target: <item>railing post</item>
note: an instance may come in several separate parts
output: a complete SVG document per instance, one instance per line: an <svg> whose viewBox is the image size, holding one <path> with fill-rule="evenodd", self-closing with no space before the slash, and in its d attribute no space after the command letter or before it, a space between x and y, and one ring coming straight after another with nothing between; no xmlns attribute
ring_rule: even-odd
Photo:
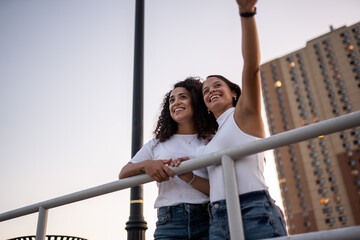
<svg viewBox="0 0 360 240"><path fill-rule="evenodd" d="M227 209L231 240L232 239L244 240L245 239L244 235L240 204L238 191L237 187L237 183L234 165L234 160L227 155L223 155L221 159L224 178L225 192Z"/></svg>
<svg viewBox="0 0 360 240"><path fill-rule="evenodd" d="M36 240L45 240L46 236L46 228L47 224L48 210L40 206L39 209L38 218L37 229L36 236Z"/></svg>

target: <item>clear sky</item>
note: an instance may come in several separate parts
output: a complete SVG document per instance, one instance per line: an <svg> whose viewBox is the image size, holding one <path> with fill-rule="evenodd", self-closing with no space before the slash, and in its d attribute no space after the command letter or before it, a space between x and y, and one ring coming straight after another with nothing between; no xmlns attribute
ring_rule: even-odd
<svg viewBox="0 0 360 240"><path fill-rule="evenodd" d="M0 213L116 180L119 171L131 158L131 129L135 0L0 0ZM242 69L240 22L235 0L147 0L145 11L145 80L144 143L150 139L157 119L162 98L175 82L190 76L205 77L210 74L221 74L239 83ZM326 33L332 24L335 28L360 22L360 1L356 0L270 0L259 0L257 19L263 63L303 47L307 41ZM74 204L49 210L47 234L72 235L94 240L126 239L125 223L129 215L129 189ZM0 239L36 234L37 213L0 223ZM144 214L148 224L147 239L152 239L156 218L153 204L157 191L154 182L144 185ZM279 199L273 159L269 157L267 169L267 180L274 198Z"/></svg>

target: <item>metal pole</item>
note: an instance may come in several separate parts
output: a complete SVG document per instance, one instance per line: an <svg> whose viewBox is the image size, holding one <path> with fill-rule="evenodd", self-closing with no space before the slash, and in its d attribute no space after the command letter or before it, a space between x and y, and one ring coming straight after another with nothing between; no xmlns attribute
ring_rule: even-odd
<svg viewBox="0 0 360 240"><path fill-rule="evenodd" d="M232 239L244 240L245 239L244 235L242 219L241 210L238 191L237 185L236 176L234 165L234 160L226 155L222 155L222 166L224 178L224 182L226 201L228 220L230 231L231 240Z"/></svg>
<svg viewBox="0 0 360 240"><path fill-rule="evenodd" d="M135 25L135 36L134 59L134 68L133 91L132 138L132 158L143 145L143 79L144 57L144 0L136 0ZM147 224L143 216L143 186L139 185L131 188L130 205L130 213L129 220L126 224L126 229L128 233L128 240L141 240L145 239L145 232L147 228Z"/></svg>
<svg viewBox="0 0 360 240"><path fill-rule="evenodd" d="M46 228L47 224L48 210L40 206L39 208L38 221L37 225L36 240L45 240L46 238Z"/></svg>

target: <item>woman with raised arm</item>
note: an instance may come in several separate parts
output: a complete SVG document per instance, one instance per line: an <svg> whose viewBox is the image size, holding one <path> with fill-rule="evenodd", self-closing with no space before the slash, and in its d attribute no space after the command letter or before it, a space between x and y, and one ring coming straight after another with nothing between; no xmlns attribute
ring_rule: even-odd
<svg viewBox="0 0 360 240"><path fill-rule="evenodd" d="M208 109L216 119L218 124L217 132L210 142L204 148L202 154L208 154L244 144L265 137L265 132L261 112L260 64L260 52L256 25L254 16L256 12L256 0L237 0L241 22L242 34L242 52L244 63L242 74L242 92L238 85L219 75L209 75L203 85L203 99ZM235 168L245 236L246 240L268 238L287 235L283 217L268 192L264 177L264 170L265 160L262 152L239 159L235 163ZM230 239L224 188L223 174L221 165L208 167L210 186L210 210L211 218L209 234L211 239Z"/></svg>
<svg viewBox="0 0 360 240"><path fill-rule="evenodd" d="M155 138L146 143L132 159L128 164L124 166L119 175L119 179L139 174L146 173L156 181L158 186L158 196L155 202L155 208L158 208L158 219L154 236L155 239L193 239L208 240L209 216L207 209L209 200L209 184L207 177L206 169L202 169L176 176L168 167L168 165L174 166L172 159L184 160L196 157L196 151L197 147L205 145L215 132L216 126L216 121L210 119L205 105L202 99L202 84L200 80L196 78L187 78L186 80L176 83L171 91L167 93L164 99L161 114L154 132Z"/></svg>

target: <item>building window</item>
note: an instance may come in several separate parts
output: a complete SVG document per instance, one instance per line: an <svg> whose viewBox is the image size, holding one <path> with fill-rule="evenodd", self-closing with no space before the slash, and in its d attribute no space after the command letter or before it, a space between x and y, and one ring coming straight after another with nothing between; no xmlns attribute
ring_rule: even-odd
<svg viewBox="0 0 360 240"><path fill-rule="evenodd" d="M342 95L348 92L347 91L346 89L340 89L338 92L338 94L342 94Z"/></svg>
<svg viewBox="0 0 360 240"><path fill-rule="evenodd" d="M357 65L359 62L359 60L357 59L355 59L351 61L350 64L353 65Z"/></svg>
<svg viewBox="0 0 360 240"><path fill-rule="evenodd" d="M318 169L320 170L315 170L314 173L314 175L322 175L323 171L322 169Z"/></svg>
<svg viewBox="0 0 360 240"><path fill-rule="evenodd" d="M308 155L312 158L314 158L318 156L318 153L316 151L311 153Z"/></svg>
<svg viewBox="0 0 360 240"><path fill-rule="evenodd" d="M325 179L323 178L318 179L316 182L318 185L323 185L325 183Z"/></svg>
<svg viewBox="0 0 360 240"><path fill-rule="evenodd" d="M322 188L318 190L318 193L321 194L326 194L328 192L327 188Z"/></svg>
<svg viewBox="0 0 360 240"><path fill-rule="evenodd" d="M327 204L330 200L327 198L321 198L320 201L321 204Z"/></svg>
<svg viewBox="0 0 360 240"><path fill-rule="evenodd" d="M347 31L344 32L339 35L342 37L347 37L349 34L349 32Z"/></svg>
<svg viewBox="0 0 360 240"><path fill-rule="evenodd" d="M276 87L277 88L282 86L282 85L281 81L276 81L274 85L274 87Z"/></svg>
<svg viewBox="0 0 360 240"><path fill-rule="evenodd" d="M332 213L332 208L330 207L326 208L324 208L323 211L324 214L328 214Z"/></svg>
<svg viewBox="0 0 360 240"><path fill-rule="evenodd" d="M313 161L312 164L313 167L320 166L320 161L316 160L318 161Z"/></svg>
<svg viewBox="0 0 360 240"><path fill-rule="evenodd" d="M335 176L331 176L327 179L331 182L335 182L336 181L336 177Z"/></svg>
<svg viewBox="0 0 360 240"><path fill-rule="evenodd" d="M348 53L347 57L348 55L348 58L352 58L356 56L356 53L354 51L350 51L352 52Z"/></svg>
<svg viewBox="0 0 360 240"><path fill-rule="evenodd" d="M347 38L343 40L344 45L345 44L347 44L351 43L351 39L349 38Z"/></svg>
<svg viewBox="0 0 360 240"><path fill-rule="evenodd" d="M336 211L341 212L345 211L344 210L344 207L341 205L337 206L336 207Z"/></svg>
<svg viewBox="0 0 360 240"><path fill-rule="evenodd" d="M345 96L340 99L342 103L343 102L348 102L350 100L348 96Z"/></svg>
<svg viewBox="0 0 360 240"><path fill-rule="evenodd" d="M337 101L335 100L331 100L330 103L332 106L336 106L337 105Z"/></svg>
<svg viewBox="0 0 360 240"><path fill-rule="evenodd" d="M354 183L355 186L360 186L360 180L355 180Z"/></svg>
<svg viewBox="0 0 360 240"><path fill-rule="evenodd" d="M304 223L305 227L311 227L311 222L309 221L307 221Z"/></svg>
<svg viewBox="0 0 360 240"><path fill-rule="evenodd" d="M336 55L332 52L328 53L327 56L326 54L327 58L332 58Z"/></svg>
<svg viewBox="0 0 360 240"><path fill-rule="evenodd" d="M342 144L344 148L349 148L350 146L350 142L345 142Z"/></svg>
<svg viewBox="0 0 360 240"><path fill-rule="evenodd" d="M329 38L324 40L323 39L322 44L326 45L330 43L330 39Z"/></svg>
<svg viewBox="0 0 360 240"><path fill-rule="evenodd" d="M333 218L328 218L324 221L328 224L332 224L335 223L335 219Z"/></svg>
<svg viewBox="0 0 360 240"><path fill-rule="evenodd" d="M347 219L346 216L340 216L339 219L340 222L344 222L345 223Z"/></svg>
<svg viewBox="0 0 360 240"><path fill-rule="evenodd" d="M360 135L360 130L358 129L357 129L351 132L351 134L352 136L356 135Z"/></svg>

